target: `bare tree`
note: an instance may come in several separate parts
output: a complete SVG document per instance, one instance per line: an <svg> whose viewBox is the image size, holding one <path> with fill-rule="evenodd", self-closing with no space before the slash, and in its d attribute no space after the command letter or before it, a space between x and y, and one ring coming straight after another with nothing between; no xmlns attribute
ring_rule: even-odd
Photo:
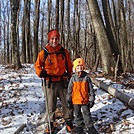
<svg viewBox="0 0 134 134"><path fill-rule="evenodd" d="M13 61L12 62L14 67L17 69L21 67L21 65L19 53L19 47L17 41L17 32L18 24L17 26L18 15L19 5L19 1L17 0L10 0L11 14L11 36L12 50Z"/></svg>
<svg viewBox="0 0 134 134"><path fill-rule="evenodd" d="M67 14L67 17L66 15L67 19L67 33L66 46L68 49L68 45L70 38L71 34L70 36L70 0L67 0L67 12L66 10Z"/></svg>
<svg viewBox="0 0 134 134"><path fill-rule="evenodd" d="M49 32L51 28L51 5L52 1L50 0L48 0L48 30L47 31Z"/></svg>
<svg viewBox="0 0 134 134"><path fill-rule="evenodd" d="M31 57L30 59L31 55L30 49L31 45L30 40L31 36L30 31L30 11L31 5L30 7L31 3L31 0L26 0L27 9L26 10L26 30L25 28L26 32L26 35L25 33L26 37L26 51L27 63L28 63L32 62L30 61Z"/></svg>
<svg viewBox="0 0 134 134"><path fill-rule="evenodd" d="M0 47L2 44L2 37L1 33L2 29L2 25L1 12L1 0L0 3Z"/></svg>
<svg viewBox="0 0 134 134"><path fill-rule="evenodd" d="M38 52L38 36L39 22L39 12L40 0L35 0L35 13L34 26L34 58L33 56L34 60L33 58L34 62L35 62L37 58Z"/></svg>
<svg viewBox="0 0 134 134"><path fill-rule="evenodd" d="M59 30L59 0L56 0L56 20L55 23L56 21L55 29Z"/></svg>
<svg viewBox="0 0 134 134"><path fill-rule="evenodd" d="M10 30L9 24L10 22L10 18L9 7L9 3L8 5L9 1L7 0L7 44L6 42L7 46L7 50L6 54L8 54L6 56L7 60L7 64L11 63L10 62L10 46L9 48L10 35L9 36L10 32L9 34Z"/></svg>
<svg viewBox="0 0 134 134"><path fill-rule="evenodd" d="M98 41L99 49L101 56L103 70L105 73L106 74L111 74L115 73L113 71L115 67L115 63L114 58L111 51L110 44L108 40L107 36L103 22L99 8L97 1L98 0L87 0L89 8L92 18L92 20L96 34Z"/></svg>
<svg viewBox="0 0 134 134"><path fill-rule="evenodd" d="M25 0L24 1L24 8L22 22L22 63L26 63L26 41L25 37L26 39L25 30L26 16L26 12L27 8L26 10L27 6L26 4L27 4L25 1Z"/></svg>
<svg viewBox="0 0 134 134"><path fill-rule="evenodd" d="M60 19L60 24L61 38L61 42L64 46L65 45L65 41L63 32L64 30L64 0L60 0L61 6L60 17L61 21Z"/></svg>
<svg viewBox="0 0 134 134"><path fill-rule="evenodd" d="M111 11L109 3L109 0L102 0L102 3L104 15L106 26L106 30L110 45L113 55L114 53L115 59L117 62L117 58L119 54L119 64L118 64L120 72L123 72L122 67L121 59L120 56L121 58L119 51L118 45L115 38L115 33L114 28L115 30L114 24L112 18Z"/></svg>

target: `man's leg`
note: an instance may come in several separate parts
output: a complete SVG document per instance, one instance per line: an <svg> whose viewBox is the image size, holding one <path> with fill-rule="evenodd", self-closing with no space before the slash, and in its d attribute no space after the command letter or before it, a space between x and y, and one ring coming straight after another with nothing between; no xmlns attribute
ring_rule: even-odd
<svg viewBox="0 0 134 134"><path fill-rule="evenodd" d="M61 103L62 103L63 111L63 115L66 122L68 132L69 130L70 132L73 128L73 126L72 122L74 117L73 116L73 109L69 109L67 106L66 99L67 89L63 88L63 83L59 83L59 91L58 89L59 93L58 91L59 95L58 93Z"/></svg>
<svg viewBox="0 0 134 134"><path fill-rule="evenodd" d="M50 122L51 130L52 132L54 128L53 123L55 120L55 112L56 108L57 96L56 87L53 82L52 84L51 82L51 86L52 87L48 88L48 83L46 86L47 95L46 97L46 93L44 90L45 104L46 102L46 98L48 102L48 105L46 105L48 109L49 115L48 114L46 110L46 116L45 120L46 124L46 130L45 131L49 133L50 130L49 129L48 124L49 120L48 119L48 115L50 118Z"/></svg>

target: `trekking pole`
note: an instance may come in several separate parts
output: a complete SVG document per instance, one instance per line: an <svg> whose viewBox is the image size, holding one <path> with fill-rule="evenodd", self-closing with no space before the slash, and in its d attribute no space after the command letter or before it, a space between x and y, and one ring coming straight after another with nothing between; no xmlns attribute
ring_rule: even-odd
<svg viewBox="0 0 134 134"><path fill-rule="evenodd" d="M50 119L49 109L48 104L48 98L47 91L45 83L45 78L43 78L42 81L42 87L45 94L45 100L46 104L45 102L46 106L46 111L48 119L48 124L50 132L50 134L52 134L51 126Z"/></svg>

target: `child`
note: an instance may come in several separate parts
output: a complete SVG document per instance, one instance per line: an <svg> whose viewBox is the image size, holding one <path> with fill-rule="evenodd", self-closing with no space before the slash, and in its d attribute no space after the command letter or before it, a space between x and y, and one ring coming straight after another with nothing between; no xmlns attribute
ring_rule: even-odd
<svg viewBox="0 0 134 134"><path fill-rule="evenodd" d="M86 132L87 130L88 134L97 134L97 132L93 125L93 122L91 117L90 108L93 107L95 98L95 96L91 80L86 72L84 71L85 67L84 60L81 58L77 58L73 63L73 68L75 72L75 74L73 74L71 78L68 86L67 99L68 107L71 108L73 107L74 109L75 117L76 127L73 129L72 134L78 133L76 134L82 134L83 132L83 128L85 124ZM82 113L81 111L82 108Z"/></svg>

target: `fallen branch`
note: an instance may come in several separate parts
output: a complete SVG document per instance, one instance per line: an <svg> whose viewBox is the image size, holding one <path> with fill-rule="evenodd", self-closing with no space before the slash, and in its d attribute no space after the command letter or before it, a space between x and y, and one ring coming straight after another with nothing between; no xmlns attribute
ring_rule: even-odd
<svg viewBox="0 0 134 134"><path fill-rule="evenodd" d="M125 94L117 89L112 87L101 81L99 81L93 78L91 78L93 83L97 86L101 88L107 92L114 96L123 102L129 105L131 109L133 109L134 111L134 98L131 97Z"/></svg>
<svg viewBox="0 0 134 134"><path fill-rule="evenodd" d="M26 124L22 124L15 132L14 134L19 134L21 130L22 131L26 126Z"/></svg>

